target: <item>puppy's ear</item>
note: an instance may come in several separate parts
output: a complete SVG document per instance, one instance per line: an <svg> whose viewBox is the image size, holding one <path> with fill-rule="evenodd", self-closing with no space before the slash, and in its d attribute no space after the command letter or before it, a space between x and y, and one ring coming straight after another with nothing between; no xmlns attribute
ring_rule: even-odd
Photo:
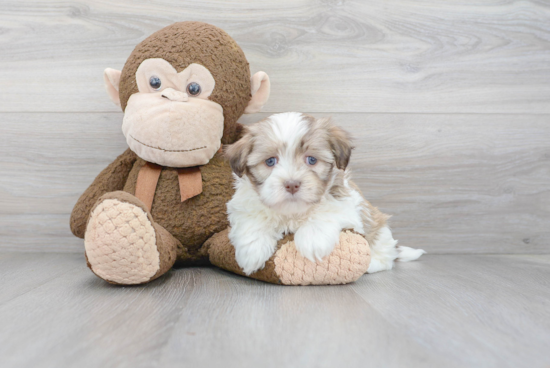
<svg viewBox="0 0 550 368"><path fill-rule="evenodd" d="M245 133L242 138L233 144L224 147L224 155L229 161L231 168L235 174L242 178L246 170L247 157L251 151L252 147L252 137L245 126Z"/></svg>
<svg viewBox="0 0 550 368"><path fill-rule="evenodd" d="M336 165L338 169L345 170L348 165L353 147L351 141L349 133L339 127L333 125L329 125L328 129L330 146L334 156Z"/></svg>

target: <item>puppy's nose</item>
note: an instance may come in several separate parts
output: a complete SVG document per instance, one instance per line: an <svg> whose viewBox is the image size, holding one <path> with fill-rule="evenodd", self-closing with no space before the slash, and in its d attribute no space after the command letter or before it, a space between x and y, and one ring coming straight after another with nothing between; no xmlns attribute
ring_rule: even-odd
<svg viewBox="0 0 550 368"><path fill-rule="evenodd" d="M295 194L299 190L301 183L298 181L286 181L284 184L286 191L292 194Z"/></svg>
<svg viewBox="0 0 550 368"><path fill-rule="evenodd" d="M188 94L180 91L178 91L172 88L166 88L161 92L161 96L170 100L173 101L185 102L188 101Z"/></svg>

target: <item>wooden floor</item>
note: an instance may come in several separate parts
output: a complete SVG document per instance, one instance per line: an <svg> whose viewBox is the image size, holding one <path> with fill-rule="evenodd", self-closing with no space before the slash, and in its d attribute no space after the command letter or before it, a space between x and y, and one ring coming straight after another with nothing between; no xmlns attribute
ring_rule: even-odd
<svg viewBox="0 0 550 368"><path fill-rule="evenodd" d="M68 0L64 1L2 0L0 7L0 227L0 368L25 367L300 367L550 367L550 144L550 2L546 0L491 0L487 1L437 0L233 0ZM70 234L69 218L72 207L97 174L128 147L120 130L123 115L105 94L102 73L106 67L121 69L135 45L154 32L176 21L204 21L225 29L243 49L253 72L263 70L269 74L273 91L262 113L240 118L248 125L274 112L298 111L320 116L332 115L335 122L351 132L356 146L351 161L354 177L367 199L392 216L391 226L401 244L430 251L420 262L401 264L394 271L365 276L355 284L335 287L282 287L253 281L214 269L179 269L146 286L115 288L98 279L85 267L81 241Z"/></svg>
<svg viewBox="0 0 550 368"><path fill-rule="evenodd" d="M174 270L164 277L145 286L129 287L112 286L95 277L86 267L83 256L75 254L2 252L0 256L0 367L13 367L235 367L549 367L550 361L550 255L427 255L417 262L400 264L392 271L364 276L352 285L327 287L286 287L267 284L244 278L214 268L191 268Z"/></svg>

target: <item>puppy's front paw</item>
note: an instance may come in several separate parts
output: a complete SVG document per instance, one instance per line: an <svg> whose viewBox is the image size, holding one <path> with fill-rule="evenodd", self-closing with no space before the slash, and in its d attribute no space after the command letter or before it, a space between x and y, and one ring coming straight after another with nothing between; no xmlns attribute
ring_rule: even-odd
<svg viewBox="0 0 550 368"><path fill-rule="evenodd" d="M274 253L277 241L273 239L264 238L243 246L236 247L236 252L235 254L237 263L243 270L243 271L247 276L264 267L266 262Z"/></svg>
<svg viewBox="0 0 550 368"><path fill-rule="evenodd" d="M339 229L331 229L331 227L327 227L308 225L306 224L298 229L295 234L294 239L295 245L298 251L306 258L313 262L320 261L331 253L339 242Z"/></svg>

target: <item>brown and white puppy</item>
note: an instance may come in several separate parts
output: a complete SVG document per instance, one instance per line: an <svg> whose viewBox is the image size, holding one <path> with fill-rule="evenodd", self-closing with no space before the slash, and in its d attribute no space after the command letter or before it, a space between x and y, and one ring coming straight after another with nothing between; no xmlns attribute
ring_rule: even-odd
<svg viewBox="0 0 550 368"><path fill-rule="evenodd" d="M250 274L262 268L274 252L278 241L287 233L293 233L297 249L305 257L313 261L322 259L330 254L339 241L339 234L344 229L351 229L365 236L371 246L372 260L367 272L374 272L393 268L394 260L410 261L419 258L425 251L404 247L398 247L386 222L389 217L381 212L364 199L358 189L350 180L350 172L347 166L351 155L352 147L348 133L331 123L330 119L317 119L301 113L284 113L274 115L246 128L244 136L237 142L227 147L226 153L236 177L236 193L227 205L231 229L229 237L236 250L236 260L246 274Z"/></svg>

